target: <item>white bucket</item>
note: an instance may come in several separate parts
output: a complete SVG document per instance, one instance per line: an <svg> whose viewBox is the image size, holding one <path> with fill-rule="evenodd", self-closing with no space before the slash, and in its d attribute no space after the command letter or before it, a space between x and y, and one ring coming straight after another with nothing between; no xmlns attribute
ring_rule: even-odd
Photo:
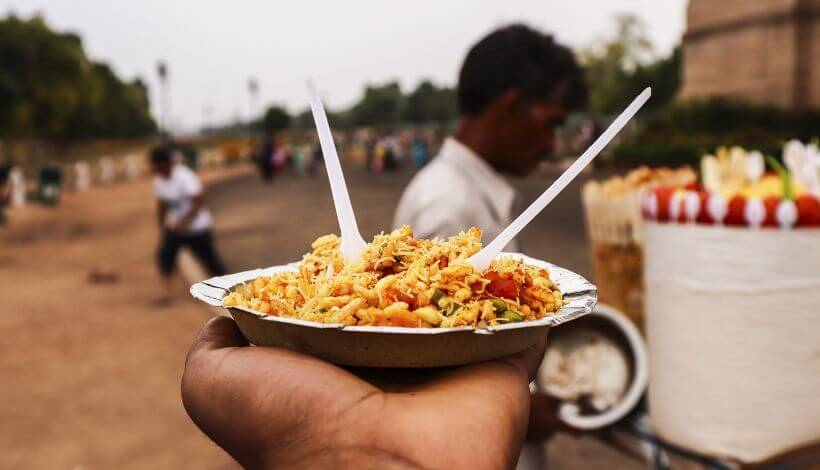
<svg viewBox="0 0 820 470"><path fill-rule="evenodd" d="M759 462L820 441L820 229L793 230L732 228L715 226L646 223L645 238L646 321L651 371L649 402L651 425L664 439L703 454L748 463Z"/></svg>

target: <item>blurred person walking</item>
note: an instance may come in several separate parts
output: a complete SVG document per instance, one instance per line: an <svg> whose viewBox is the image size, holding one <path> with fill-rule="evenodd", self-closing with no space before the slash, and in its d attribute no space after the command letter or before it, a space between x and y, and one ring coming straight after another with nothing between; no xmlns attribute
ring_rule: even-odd
<svg viewBox="0 0 820 470"><path fill-rule="evenodd" d="M258 165L263 182L272 182L277 169L275 165L275 156L278 150L278 145L275 135L269 134L264 138L260 147L258 158Z"/></svg>
<svg viewBox="0 0 820 470"><path fill-rule="evenodd" d="M27 185L24 173L20 166L12 164L8 177L8 185L10 193L10 205L13 207L23 207L26 203L28 194Z"/></svg>
<svg viewBox="0 0 820 470"><path fill-rule="evenodd" d="M469 50L459 74L457 95L460 115L455 133L444 141L437 157L414 177L402 195L394 220L394 226L410 224L419 238L449 237L474 226L483 229L485 242L492 240L511 222L516 213L517 192L502 175L528 176L552 149L555 129L563 124L568 113L585 105L587 93L582 71L570 50L554 41L553 37L517 23L497 30L482 39ZM511 250L518 249L515 239L507 248Z"/></svg>
<svg viewBox="0 0 820 470"><path fill-rule="evenodd" d="M428 146L424 139L417 133L413 137L411 145L411 154L414 165L418 168L420 168L426 165L428 161Z"/></svg>
<svg viewBox="0 0 820 470"><path fill-rule="evenodd" d="M53 207L58 205L60 201L63 178L63 174L61 166L55 162L50 162L39 169L38 177L37 198L41 204Z"/></svg>
<svg viewBox="0 0 820 470"><path fill-rule="evenodd" d="M385 171L396 171L398 168L398 146L396 137L392 134L388 134L382 138L383 154L383 167Z"/></svg>
<svg viewBox="0 0 820 470"><path fill-rule="evenodd" d="M320 144L317 141L310 146L311 150L311 158L310 162L309 171L310 175L315 175L319 171L323 164L324 160Z"/></svg>
<svg viewBox="0 0 820 470"><path fill-rule="evenodd" d="M172 298L171 281L180 248L187 247L202 264L208 273L213 276L222 275L226 272L223 264L215 250L212 232L212 217L205 204L202 184L196 173L186 166L173 161L171 148L164 146L151 149L150 158L154 189L157 199L157 218L161 235L156 257L160 273L164 281L166 290L165 295L159 302L168 304Z"/></svg>
<svg viewBox="0 0 820 470"><path fill-rule="evenodd" d="M369 166L370 172L375 174L379 174L383 172L385 167L385 156L386 150L381 139L378 139L374 141L372 149L372 158L370 159Z"/></svg>
<svg viewBox="0 0 820 470"><path fill-rule="evenodd" d="M284 170L288 167L290 158L290 153L288 144L282 144L277 147L273 155L273 162L274 172L278 173L279 172Z"/></svg>
<svg viewBox="0 0 820 470"><path fill-rule="evenodd" d="M5 213L6 207L11 203L11 186L9 183L12 166L10 163L0 163L0 226L5 225L7 221Z"/></svg>

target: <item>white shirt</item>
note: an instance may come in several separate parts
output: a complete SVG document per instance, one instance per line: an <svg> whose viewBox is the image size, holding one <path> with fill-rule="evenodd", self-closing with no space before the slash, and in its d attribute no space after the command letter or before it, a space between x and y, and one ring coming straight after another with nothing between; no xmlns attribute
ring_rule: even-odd
<svg viewBox="0 0 820 470"><path fill-rule="evenodd" d="M202 194L203 188L198 176L189 168L180 164L174 164L169 177L155 176L153 180L155 194L164 204L166 208L166 216L165 223L166 227L172 227L187 214L193 203L194 198ZM189 225L188 232L199 232L207 230L212 226L212 218L210 212L204 207L198 211Z"/></svg>
<svg viewBox="0 0 820 470"><path fill-rule="evenodd" d="M402 195L394 220L394 228L408 223L412 226L415 236L421 238L446 238L475 226L483 230L482 240L485 245L494 239L512 220L516 192L510 184L488 164L470 149L454 138L449 137L444 142L438 156L412 179ZM506 248L507 251L517 251L517 243L514 239Z"/></svg>

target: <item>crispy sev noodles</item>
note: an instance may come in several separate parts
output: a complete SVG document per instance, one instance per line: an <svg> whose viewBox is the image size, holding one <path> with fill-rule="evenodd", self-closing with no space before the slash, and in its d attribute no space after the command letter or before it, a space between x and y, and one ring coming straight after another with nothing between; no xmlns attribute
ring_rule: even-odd
<svg viewBox="0 0 820 470"><path fill-rule="evenodd" d="M390 233L377 235L366 247L361 260L346 264L339 250L339 236L323 235L312 244L313 251L305 255L296 272L282 272L269 276L262 276L237 288L223 299L223 305L247 308L267 315L288 317L317 322L350 325L425 327L485 326L538 319L556 312L565 302L546 269L532 266L511 258L497 258L484 273L477 272L465 260L481 249L481 230L474 227L444 241L414 239L410 226L404 226Z"/></svg>

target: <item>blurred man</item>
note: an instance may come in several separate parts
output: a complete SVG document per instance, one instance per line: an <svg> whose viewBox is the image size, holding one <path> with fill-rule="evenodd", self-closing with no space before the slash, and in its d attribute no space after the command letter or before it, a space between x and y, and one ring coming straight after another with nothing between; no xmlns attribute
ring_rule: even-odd
<svg viewBox="0 0 820 470"><path fill-rule="evenodd" d="M420 171L409 184L401 198L394 220L394 227L410 223L416 236L424 238L446 238L475 226L484 230L483 241L487 243L496 237L520 211L518 194L502 175L527 176L535 169L539 161L553 150L555 130L563 124L568 112L585 106L587 93L582 71L569 49L555 42L553 38L523 25L511 25L490 33L470 49L460 70L457 93L460 117L456 132L445 140L436 159ZM556 403L544 396L533 396L528 436L537 442L548 437L561 426L556 416ZM518 468L540 468L544 465L542 449L538 444L525 447ZM518 251L517 241L513 240L507 247L507 251Z"/></svg>
<svg viewBox="0 0 820 470"><path fill-rule="evenodd" d="M502 175L526 176L534 170L540 160L552 150L555 129L562 125L567 113L584 105L587 93L581 69L569 49L556 43L553 38L523 25L512 25L490 33L470 49L460 70L457 93L460 117L456 132L445 141L436 159L417 174L405 190L395 216L394 225L411 224L416 236L426 238L445 238L474 226L484 229L484 242L492 240L507 226L515 215L517 193ZM514 240L507 249L516 249Z"/></svg>
<svg viewBox="0 0 820 470"><path fill-rule="evenodd" d="M155 193L158 199L157 214L161 235L160 243L157 253L157 260L160 272L166 282L166 296L162 301L168 303L171 299L171 285L170 280L176 264L176 258L180 248L187 247L202 264L210 275L215 276L224 274L225 270L214 248L212 232L212 217L204 203L203 187L197 175L188 167L173 162L171 149L164 145L153 149L150 153L150 159Z"/></svg>

